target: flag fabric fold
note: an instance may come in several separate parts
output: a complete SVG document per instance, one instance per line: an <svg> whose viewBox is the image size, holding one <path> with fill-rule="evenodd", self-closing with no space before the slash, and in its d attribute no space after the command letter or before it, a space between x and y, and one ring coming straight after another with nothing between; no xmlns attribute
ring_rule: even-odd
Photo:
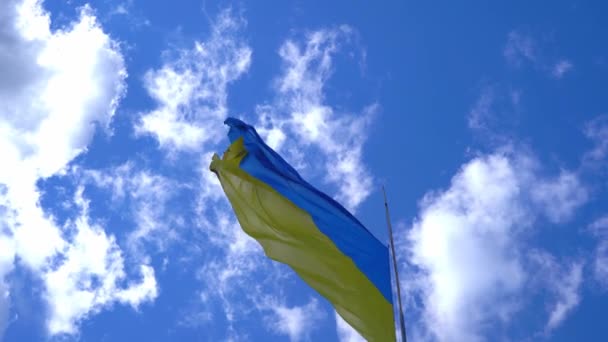
<svg viewBox="0 0 608 342"><path fill-rule="evenodd" d="M377 239L352 215L338 203L306 182L288 163L262 141L254 128L237 119L229 118L225 122L230 128L228 135L232 144L221 157L214 155L210 168L217 176L243 230L261 244L267 256L274 260L287 264L309 285L329 301L341 317L369 341L395 341L395 334L388 248Z"/></svg>

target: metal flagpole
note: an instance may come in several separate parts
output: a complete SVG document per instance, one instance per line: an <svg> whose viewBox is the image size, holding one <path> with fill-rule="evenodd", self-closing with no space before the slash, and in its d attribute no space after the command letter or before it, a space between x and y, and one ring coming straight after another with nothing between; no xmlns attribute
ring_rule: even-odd
<svg viewBox="0 0 608 342"><path fill-rule="evenodd" d="M399 315L400 327L402 342L407 342L403 311L401 298L399 277L396 256L395 252L393 234L389 211L388 205L387 198L384 186L381 187L383 191L385 208L387 224L388 228L391 252L395 275L398 303Z"/></svg>

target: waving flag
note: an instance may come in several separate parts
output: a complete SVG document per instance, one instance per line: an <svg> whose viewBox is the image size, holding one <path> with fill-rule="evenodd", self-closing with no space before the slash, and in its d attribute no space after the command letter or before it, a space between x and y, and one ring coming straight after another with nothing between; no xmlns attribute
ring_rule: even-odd
<svg viewBox="0 0 608 342"><path fill-rule="evenodd" d="M388 248L370 233L362 224L341 205L309 184L284 160L261 140L254 128L237 119L229 118L224 122L231 127L228 134L231 144L221 159L215 154L209 168L217 175L243 230L259 242L268 257L288 265L308 284L328 300L342 317L368 341L395 341L395 334Z"/></svg>

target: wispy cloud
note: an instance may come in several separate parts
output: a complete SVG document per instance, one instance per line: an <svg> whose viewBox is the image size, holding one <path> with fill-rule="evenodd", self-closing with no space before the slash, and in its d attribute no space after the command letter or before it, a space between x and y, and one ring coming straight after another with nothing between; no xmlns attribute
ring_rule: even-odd
<svg viewBox="0 0 608 342"><path fill-rule="evenodd" d="M200 280L203 286L203 298L207 299L212 297L220 300L223 313L231 325L240 318L235 317L235 313L254 310L256 301L260 300L256 291L251 291L251 284L255 282L256 276L260 276L256 283L262 283L266 278L263 274L272 271L269 261L265 259L259 245L242 231L235 219L230 217L226 208L215 210L215 220L211 211L207 211L206 218L202 218L201 227L209 239L209 248L219 248L218 252L215 257L208 258L199 270ZM245 292L257 298L246 298Z"/></svg>
<svg viewBox="0 0 608 342"><path fill-rule="evenodd" d="M507 42L504 47L503 54L508 64L517 68L522 67L527 64L532 66L540 70L549 76L558 79L563 78L574 66L573 62L569 59L552 56L545 51L543 44L536 39L531 34L525 33L520 30L512 30L507 37Z"/></svg>
<svg viewBox="0 0 608 342"><path fill-rule="evenodd" d="M221 136L217 127L218 122L222 122L227 114L227 85L241 77L248 69L252 52L243 39L240 31L245 24L241 18L232 15L231 10L226 10L221 13L213 24L211 34L208 40L195 42L192 48L175 52L176 56L169 57L161 68L147 72L143 83L150 95L157 103L159 107L148 113L143 113L137 128L138 134L150 134L156 138L162 148L168 150L184 150L199 151L204 149L204 144L208 142L216 142Z"/></svg>
<svg viewBox="0 0 608 342"><path fill-rule="evenodd" d="M469 128L474 129L486 129L488 117L492 116L493 107L495 99L494 89L491 87L484 87L482 90L480 95L473 106L468 116L468 124Z"/></svg>
<svg viewBox="0 0 608 342"><path fill-rule="evenodd" d="M583 263L579 261L564 265L560 265L554 257L545 252L534 251L531 255L532 262L537 266L536 275L540 285L551 291L555 301L549 306L549 316L543 333L546 337L565 320L567 316L580 302L580 289L583 279Z"/></svg>
<svg viewBox="0 0 608 342"><path fill-rule="evenodd" d="M532 188L531 193L532 201L538 205L549 220L555 223L557 223L569 220L577 209L583 204L587 202L589 196L586 188L581 182L578 175L570 171L562 171L558 177L543 179L539 179L537 184Z"/></svg>
<svg viewBox="0 0 608 342"><path fill-rule="evenodd" d="M275 88L277 93L275 101L270 105L258 107L260 133L269 140L271 146L285 153L293 162L320 174L326 174L326 180L338 186L337 198L352 210L356 209L370 193L372 178L363 161L363 146L372 120L378 110L378 106L374 103L356 112L347 112L339 110L327 103L324 90L326 84L333 72L333 58L343 46L352 41L355 33L348 25L332 29L319 30L307 34L303 43L289 38L280 48L279 53L283 62L283 73L276 79ZM299 146L309 146L321 153L317 156L324 158L320 164L315 158L315 164L307 163L302 160L300 147L293 146L289 147L284 145L286 135L296 139Z"/></svg>
<svg viewBox="0 0 608 342"><path fill-rule="evenodd" d="M537 44L533 38L518 31L514 30L508 34L506 46L504 47L503 54L509 63L516 66L520 66L525 62L531 62L535 63L538 59Z"/></svg>
<svg viewBox="0 0 608 342"><path fill-rule="evenodd" d="M605 161L608 156L608 115L601 115L586 123L584 130L585 135L592 141L593 146L583 157L583 166L594 169L603 168L605 167Z"/></svg>
<svg viewBox="0 0 608 342"><path fill-rule="evenodd" d="M594 253L593 268L593 274L596 281L606 290L608 290L608 215L605 215L598 218L589 225L588 229L598 240L596 249Z"/></svg>
<svg viewBox="0 0 608 342"><path fill-rule="evenodd" d="M82 196L83 187L76 194L75 202L81 207L82 213L74 222L68 225L75 231L74 236L70 244L62 254L64 260L57 265L52 265L49 270L44 273L43 277L47 290L46 296L50 309L50 315L48 319L48 326L50 334L73 334L77 332L77 323L82 319L116 302L121 302L137 308L141 303L155 299L157 295L157 287L153 269L146 265L139 266L143 278L140 283L133 283L126 287L120 285L126 278L122 254L113 237L106 234L103 228L97 225L91 225L88 218L88 203Z"/></svg>
<svg viewBox="0 0 608 342"><path fill-rule="evenodd" d="M84 170L76 169L71 172L81 175L83 183L91 184L106 190L111 194L113 207L123 209L125 214L130 212L134 225L133 229L130 229L127 238L127 244L130 252L142 260L150 250L151 244L158 252L165 252L168 246L179 238L175 228L181 227L183 222L182 211L178 210L168 211L168 205L184 186L175 181L147 170L139 169L131 161L122 165L113 168L101 170Z"/></svg>
<svg viewBox="0 0 608 342"><path fill-rule="evenodd" d="M563 59L559 61L553 66L552 76L556 78L556 79L560 79L568 72L573 68L573 65L569 60Z"/></svg>
<svg viewBox="0 0 608 342"><path fill-rule="evenodd" d="M128 0L124 1L118 1L118 2L109 13L109 16L120 15L128 15L133 7L134 1L132 0Z"/></svg>
<svg viewBox="0 0 608 342"><path fill-rule="evenodd" d="M479 94L467 116L468 127L478 136L485 140L495 147L510 144L512 138L512 134L519 122L519 116L521 111L522 93L520 90L506 87L496 84L484 84L481 88Z"/></svg>
<svg viewBox="0 0 608 342"><path fill-rule="evenodd" d="M595 253L595 257L593 266L594 276L597 281L603 286L603 288L608 290L608 241L607 243L608 238L604 238L604 241L601 242L597 248Z"/></svg>

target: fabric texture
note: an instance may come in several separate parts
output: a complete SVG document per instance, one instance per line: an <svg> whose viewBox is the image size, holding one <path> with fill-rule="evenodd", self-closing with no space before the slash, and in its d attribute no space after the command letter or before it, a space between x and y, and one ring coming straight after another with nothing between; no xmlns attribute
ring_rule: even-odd
<svg viewBox="0 0 608 342"><path fill-rule="evenodd" d="M215 154L210 169L216 173L243 230L258 241L271 259L287 264L308 284L328 300L340 315L368 341L394 341L395 337L388 248L375 238L360 222L338 203L303 180L295 170L263 142L252 127L236 119L229 119L225 122L231 127L229 136L232 143L221 159Z"/></svg>

